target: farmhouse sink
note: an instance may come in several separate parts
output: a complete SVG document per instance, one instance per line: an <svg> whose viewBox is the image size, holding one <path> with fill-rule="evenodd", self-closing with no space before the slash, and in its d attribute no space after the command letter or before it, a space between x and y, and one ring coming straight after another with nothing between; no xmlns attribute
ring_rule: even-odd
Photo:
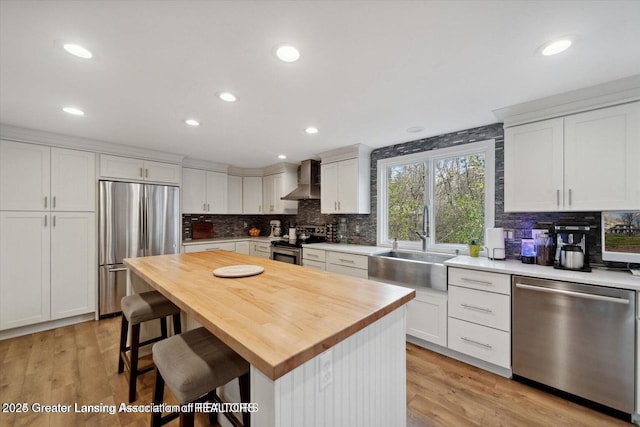
<svg viewBox="0 0 640 427"><path fill-rule="evenodd" d="M436 253L391 251L370 255L368 258L368 271L369 279L418 289L421 288L430 288L436 290L447 291L445 261L454 257L453 255L440 254Z"/></svg>

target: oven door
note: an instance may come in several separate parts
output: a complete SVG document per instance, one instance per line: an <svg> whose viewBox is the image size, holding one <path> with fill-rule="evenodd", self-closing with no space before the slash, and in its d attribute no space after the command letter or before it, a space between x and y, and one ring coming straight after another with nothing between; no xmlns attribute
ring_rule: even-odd
<svg viewBox="0 0 640 427"><path fill-rule="evenodd" d="M271 249L271 259L274 260L296 265L301 265L301 249L297 248L288 248L272 246Z"/></svg>

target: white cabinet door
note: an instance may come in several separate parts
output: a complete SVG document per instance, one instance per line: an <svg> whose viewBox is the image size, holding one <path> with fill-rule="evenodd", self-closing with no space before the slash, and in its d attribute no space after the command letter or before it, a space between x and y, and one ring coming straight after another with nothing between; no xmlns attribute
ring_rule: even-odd
<svg viewBox="0 0 640 427"><path fill-rule="evenodd" d="M504 208L505 212L524 211L555 211L563 208L563 119L559 118L505 129L504 158Z"/></svg>
<svg viewBox="0 0 640 427"><path fill-rule="evenodd" d="M183 179L182 192L183 208L182 212L188 214L195 214L206 213L206 174L204 170L193 169L187 168L183 168Z"/></svg>
<svg viewBox="0 0 640 427"><path fill-rule="evenodd" d="M54 212L51 219L51 319L58 319L88 313L95 311L95 291L97 286L96 230L95 214L82 212Z"/></svg>
<svg viewBox="0 0 640 427"><path fill-rule="evenodd" d="M248 255L250 254L250 245L248 241L237 241L239 242L235 242L235 252Z"/></svg>
<svg viewBox="0 0 640 427"><path fill-rule="evenodd" d="M358 159L351 159L338 162L338 187L337 191L338 195L338 213L358 213L358 192L359 190Z"/></svg>
<svg viewBox="0 0 640 427"><path fill-rule="evenodd" d="M262 181L262 177L243 177L243 213L254 214L259 214L263 213Z"/></svg>
<svg viewBox="0 0 640 427"><path fill-rule="evenodd" d="M338 213L338 187L339 183L338 172L338 163L321 164L321 213Z"/></svg>
<svg viewBox="0 0 640 427"><path fill-rule="evenodd" d="M227 174L225 173L207 171L206 176L207 198L207 212L213 214L227 214Z"/></svg>
<svg viewBox="0 0 640 427"><path fill-rule="evenodd" d="M100 157L100 176L107 178L123 179L140 180L144 180L144 161L140 159L109 155L102 154Z"/></svg>
<svg viewBox="0 0 640 427"><path fill-rule="evenodd" d="M0 329L8 329L49 320L50 316L50 214L41 212L0 212L0 271Z"/></svg>
<svg viewBox="0 0 640 427"><path fill-rule="evenodd" d="M640 102L625 105L597 110L565 117L565 209L582 211L621 210L640 210Z"/></svg>
<svg viewBox="0 0 640 427"><path fill-rule="evenodd" d="M180 165L161 162L144 161L144 180L149 181L171 184L180 184L180 177L181 167Z"/></svg>
<svg viewBox="0 0 640 427"><path fill-rule="evenodd" d="M46 210L50 208L50 148L45 146L7 141L2 140L0 144L0 210Z"/></svg>
<svg viewBox="0 0 640 427"><path fill-rule="evenodd" d="M51 148L51 210L60 211L82 211L91 212L96 210L96 198L95 154L90 152L56 148Z"/></svg>
<svg viewBox="0 0 640 427"><path fill-rule="evenodd" d="M227 200L228 200L227 209L228 213L233 214L241 214L242 212L243 191L242 184L242 177L229 175L227 178L227 189L228 187Z"/></svg>
<svg viewBox="0 0 640 427"><path fill-rule="evenodd" d="M414 337L445 347L447 346L447 297L446 293L440 292L416 290L416 297L407 304L407 310L406 333Z"/></svg>
<svg viewBox="0 0 640 427"><path fill-rule="evenodd" d="M270 175L262 178L262 184L263 200L262 204L264 213L275 213L276 211L275 191L276 183L276 175Z"/></svg>

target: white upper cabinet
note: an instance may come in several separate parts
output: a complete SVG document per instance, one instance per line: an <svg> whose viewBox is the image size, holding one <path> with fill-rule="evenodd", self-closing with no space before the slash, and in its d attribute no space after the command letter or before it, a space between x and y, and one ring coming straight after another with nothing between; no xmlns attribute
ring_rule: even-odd
<svg viewBox="0 0 640 427"><path fill-rule="evenodd" d="M109 155L102 154L100 157L100 177L107 178L156 182L172 184L180 184L180 173L181 169L180 165L161 162L148 161L140 159Z"/></svg>
<svg viewBox="0 0 640 427"><path fill-rule="evenodd" d="M563 118L558 118L505 129L504 160L504 211L553 211L563 208Z"/></svg>
<svg viewBox="0 0 640 427"><path fill-rule="evenodd" d="M568 116L564 118L565 137L564 141L565 159L565 208L572 210L640 210L640 102Z"/></svg>
<svg viewBox="0 0 640 427"><path fill-rule="evenodd" d="M368 158L364 159L360 158L354 158L335 162L321 164L321 213L358 214L366 214L370 213L369 184L369 167Z"/></svg>
<svg viewBox="0 0 640 427"><path fill-rule="evenodd" d="M297 184L297 173L284 172L263 177L263 213L296 214L298 209L298 201L291 201L281 200L281 198L296 188Z"/></svg>
<svg viewBox="0 0 640 427"><path fill-rule="evenodd" d="M250 214L260 214L264 213L262 204L263 200L262 191L263 190L262 183L262 177L242 177L243 199L243 213Z"/></svg>
<svg viewBox="0 0 640 427"><path fill-rule="evenodd" d="M505 211L579 211L640 210L640 103L632 103L509 128L505 129Z"/></svg>
<svg viewBox="0 0 640 427"><path fill-rule="evenodd" d="M0 142L0 210L47 211L95 211L96 178L95 173L95 154L90 152L5 141Z"/></svg>
<svg viewBox="0 0 640 427"><path fill-rule="evenodd" d="M96 211L96 193L95 154L90 152L55 148L51 148L51 210L60 211Z"/></svg>
<svg viewBox="0 0 640 427"><path fill-rule="evenodd" d="M182 187L183 207L183 213L200 214L200 213L215 214L227 214L227 174L220 172L216 172L187 168L183 168L183 183Z"/></svg>
<svg viewBox="0 0 640 427"><path fill-rule="evenodd" d="M29 210L34 211L50 209L50 147L38 145L12 142L1 140L0 145L0 210Z"/></svg>
<svg viewBox="0 0 640 427"><path fill-rule="evenodd" d="M228 213L233 214L242 214L243 190L242 181L242 177L238 176L228 175L227 180L227 209Z"/></svg>

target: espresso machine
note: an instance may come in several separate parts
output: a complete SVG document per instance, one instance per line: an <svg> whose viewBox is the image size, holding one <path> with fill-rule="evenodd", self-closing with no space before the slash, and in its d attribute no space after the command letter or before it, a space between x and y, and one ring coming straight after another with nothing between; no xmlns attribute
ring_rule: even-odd
<svg viewBox="0 0 640 427"><path fill-rule="evenodd" d="M554 262L554 268L560 269L590 272L588 246L588 234L590 230L590 226L585 224L557 224L554 228L556 246L556 250Z"/></svg>

